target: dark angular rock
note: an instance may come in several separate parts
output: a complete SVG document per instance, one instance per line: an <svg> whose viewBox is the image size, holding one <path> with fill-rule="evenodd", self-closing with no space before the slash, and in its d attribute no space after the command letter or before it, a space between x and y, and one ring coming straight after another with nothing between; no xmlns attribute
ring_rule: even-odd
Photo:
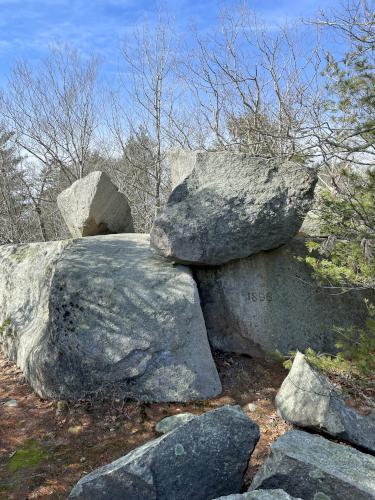
<svg viewBox="0 0 375 500"><path fill-rule="evenodd" d="M368 500L375 497L375 457L361 452L349 446L334 443L320 436L314 435L301 431L292 431L285 434L272 445L270 457L260 469L254 478L250 490L281 488L292 496L299 497L305 500Z"/></svg>
<svg viewBox="0 0 375 500"><path fill-rule="evenodd" d="M112 500L113 496L132 499L132 491L128 485L128 474L134 475L151 487L153 496L143 498L147 499L156 496L157 500L209 500L232 493L240 492L243 484L243 479L250 457L259 438L259 427L247 417L239 407L224 406L195 418L157 439L148 443L110 464L96 470L81 479L73 489L69 498L96 498L96 494L106 487L107 477L110 477L111 494L99 497ZM130 483L132 488L135 483Z"/></svg>

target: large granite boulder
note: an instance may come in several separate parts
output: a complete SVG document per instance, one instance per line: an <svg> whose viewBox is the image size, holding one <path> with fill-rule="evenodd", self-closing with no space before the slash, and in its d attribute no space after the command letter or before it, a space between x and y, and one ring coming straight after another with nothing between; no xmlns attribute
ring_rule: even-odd
<svg viewBox="0 0 375 500"><path fill-rule="evenodd" d="M75 238L102 234L119 233L134 233L131 211L125 194L119 192L117 187L112 183L109 177L106 173L100 171L96 171L89 174L85 177L76 181L68 188L57 196L57 205L66 223L71 234Z"/></svg>
<svg viewBox="0 0 375 500"><path fill-rule="evenodd" d="M289 422L295 425L308 428L327 433L334 437L345 440L375 453L375 420L370 417L362 416L347 406L342 398L325 375L310 365L303 354L297 352L291 370L282 385L276 397L276 405L281 415Z"/></svg>
<svg viewBox="0 0 375 500"><path fill-rule="evenodd" d="M175 161L182 163L177 177L183 179L172 192L166 205L155 221L151 234L151 243L159 254L174 261L194 264L217 265L277 247L285 243L298 232L311 202L316 181L315 172L298 164L289 162L283 163L258 159L242 153L224 152L183 152L180 158L175 155ZM190 174L185 177L184 171L188 172L193 164ZM189 157L191 165L188 169Z"/></svg>
<svg viewBox="0 0 375 500"><path fill-rule="evenodd" d="M251 490L280 488L295 497L299 497L305 500L367 500L375 497L375 457L361 452L348 446L335 443L319 436L300 431L292 431L285 434L274 443L271 448L271 455L255 476L251 485Z"/></svg>
<svg viewBox="0 0 375 500"><path fill-rule="evenodd" d="M254 256L214 268L197 268L196 273L208 335L212 346L220 350L259 356L278 350L285 355L294 350L304 351L308 346L320 352L336 352L334 327L363 326L368 314L367 308L363 302L364 297L375 298L375 295L359 291L352 291L345 294L337 294L336 290L325 289L318 286L311 276L311 268L297 258L306 256L305 239L295 237L290 243L278 249L260 253Z"/></svg>
<svg viewBox="0 0 375 500"><path fill-rule="evenodd" d="M144 445L112 463L98 469L83 477L72 490L69 498L94 499L101 500L142 498L142 496L133 496L133 482L129 490L128 483L129 475L146 484L145 488L141 487L141 492L145 491L144 499L155 498L159 500L210 500L222 495L241 491L244 476L250 457L259 438L259 427L247 417L240 407L224 406L197 417L163 436ZM151 492L145 490L146 486Z"/></svg>
<svg viewBox="0 0 375 500"><path fill-rule="evenodd" d="M59 242L39 243L0 247L0 347L6 355L17 363L36 392L43 397L69 398L78 399L97 394L105 395L112 394L147 401L186 401L216 396L222 388L211 354L196 286L189 269L183 266L174 266L150 252L148 235L128 234L91 237Z"/></svg>

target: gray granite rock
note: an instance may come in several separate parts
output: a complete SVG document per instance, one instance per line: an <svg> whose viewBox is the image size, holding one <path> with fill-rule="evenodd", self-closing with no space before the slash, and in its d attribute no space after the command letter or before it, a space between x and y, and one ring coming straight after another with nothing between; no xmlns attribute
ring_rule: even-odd
<svg viewBox="0 0 375 500"><path fill-rule="evenodd" d="M184 152L174 160L181 166L171 168L179 172L175 177L182 179L172 192L166 205L155 221L151 234L151 242L156 251L165 257L178 262L196 264L217 265L277 247L285 243L298 232L312 199L316 178L315 172L298 164L289 162L283 164L254 158L242 153L224 152ZM189 156L191 165L188 169Z"/></svg>
<svg viewBox="0 0 375 500"><path fill-rule="evenodd" d="M192 153L191 151L176 150L168 154L168 157L171 168L171 183L172 191L176 187L188 177L195 168L197 155Z"/></svg>
<svg viewBox="0 0 375 500"><path fill-rule="evenodd" d="M334 327L363 326L369 313L363 301L365 297L375 300L375 293L352 291L345 294L337 294L336 290L322 289L311 277L311 268L297 258L306 256L305 238L295 238L290 242L279 249L260 253L254 256L213 268L198 268L195 274L197 281L210 342L213 347L223 351L243 353L255 356L262 356L266 353L272 353L277 349L285 355L294 350L304 351L308 346L320 352L336 352Z"/></svg>
<svg viewBox="0 0 375 500"><path fill-rule="evenodd" d="M302 225L299 232L302 235L312 237L327 237L330 235L325 231L323 231L323 226L320 212L319 199L324 191L326 191L327 187L318 181L314 193L314 200L311 208L307 213L305 217Z"/></svg>
<svg viewBox="0 0 375 500"><path fill-rule="evenodd" d="M108 466L104 466L102 469L107 468L108 472L106 474L104 469L99 481L91 481L87 486L84 482L85 477L81 480L83 484L78 483L68 498L79 498L82 500L159 500L153 485L142 479L138 474L121 471L121 477L114 476L111 469L112 463Z"/></svg>
<svg viewBox="0 0 375 500"><path fill-rule="evenodd" d="M123 477L131 474L149 485L154 496L144 498L157 498L157 500L184 500L188 499L201 500L209 500L241 490L248 461L259 438L259 427L247 417L239 407L224 406L199 416L180 426L159 438L144 445L112 463L96 470L83 477L72 490L69 498L106 498L112 500L112 492L118 498L133 498ZM107 480L111 481L112 489L109 495L96 497L97 493L105 490Z"/></svg>
<svg viewBox="0 0 375 500"><path fill-rule="evenodd" d="M280 489L276 489L274 490L258 490L241 494L235 494L219 498L215 500L302 500L291 496L284 491Z"/></svg>
<svg viewBox="0 0 375 500"><path fill-rule="evenodd" d="M375 453L375 420L361 415L348 407L325 375L310 365L303 354L298 352L288 375L284 381L276 397L276 405L281 415L289 422L295 425L312 429L329 434Z"/></svg>
<svg viewBox="0 0 375 500"><path fill-rule="evenodd" d="M299 497L305 500L367 500L375 497L375 457L359 451L349 446L338 444L319 436L300 431L291 431L282 436L271 446L271 455L255 475L250 490L281 488L292 496Z"/></svg>
<svg viewBox="0 0 375 500"><path fill-rule="evenodd" d="M18 405L18 404L17 400L13 399L11 399L9 400L5 402L4 401L4 406L7 407L17 407Z"/></svg>
<svg viewBox="0 0 375 500"><path fill-rule="evenodd" d="M89 174L85 177L76 181L68 188L57 196L57 204L71 234L75 238L85 236L92 236L101 234L118 233L134 233L133 222L128 201L125 195L119 192L106 173L100 171L96 171Z"/></svg>
<svg viewBox="0 0 375 500"><path fill-rule="evenodd" d="M166 417L159 421L155 427L156 432L163 434L167 433L173 430L177 427L184 424L189 421L193 418L195 418L195 415L188 413L182 413Z"/></svg>
<svg viewBox="0 0 375 500"><path fill-rule="evenodd" d="M304 236L317 237L322 237L329 235L325 234L321 227L321 220L319 214L314 210L310 210L307 214L300 229L299 233Z"/></svg>
<svg viewBox="0 0 375 500"><path fill-rule="evenodd" d="M11 359L17 363L36 392L43 397L53 397L57 399L78 399L91 395L116 395L147 401L184 401L209 398L220 393L221 386L208 341L196 285L189 269L183 266L174 266L150 252L148 235L127 234L102 236L57 242L0 246L0 348Z"/></svg>

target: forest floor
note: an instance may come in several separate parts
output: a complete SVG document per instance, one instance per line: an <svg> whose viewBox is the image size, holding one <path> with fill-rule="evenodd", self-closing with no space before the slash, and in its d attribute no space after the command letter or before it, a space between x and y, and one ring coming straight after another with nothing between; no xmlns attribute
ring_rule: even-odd
<svg viewBox="0 0 375 500"><path fill-rule="evenodd" d="M243 407L249 417L260 426L261 438L252 456L246 475L247 486L258 469L268 456L271 444L281 435L292 427L276 414L274 398L287 372L279 362L232 354L214 353L223 388L222 395L214 399L185 404L176 403L144 404L114 400L91 403L87 402L67 404L61 409L56 401L41 400L31 389L16 366L0 356L0 499L14 499L18 500L39 498L65 499L76 482L84 475L96 468L114 460L159 435L155 431L155 424L163 418L176 413L189 412L197 415L225 404L237 404Z"/></svg>

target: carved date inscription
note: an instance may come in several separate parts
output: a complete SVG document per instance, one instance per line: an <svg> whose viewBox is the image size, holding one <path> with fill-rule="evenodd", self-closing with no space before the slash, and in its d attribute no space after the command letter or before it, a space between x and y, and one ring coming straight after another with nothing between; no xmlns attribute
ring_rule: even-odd
<svg viewBox="0 0 375 500"><path fill-rule="evenodd" d="M272 294L271 292L257 291L251 291L249 292L248 293L248 300L252 302L271 302L272 300Z"/></svg>

